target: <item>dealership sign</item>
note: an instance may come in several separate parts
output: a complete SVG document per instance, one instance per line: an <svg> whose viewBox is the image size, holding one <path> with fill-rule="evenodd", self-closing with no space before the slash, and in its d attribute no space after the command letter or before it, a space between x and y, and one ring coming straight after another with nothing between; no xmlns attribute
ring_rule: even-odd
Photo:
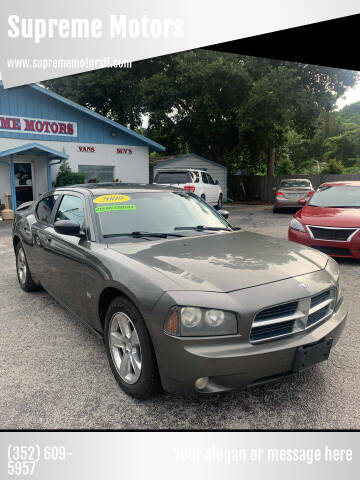
<svg viewBox="0 0 360 480"><path fill-rule="evenodd" d="M0 114L0 132L4 131L8 132L28 134L51 135L60 136L77 137L77 123L73 122L32 118L5 116Z"/></svg>

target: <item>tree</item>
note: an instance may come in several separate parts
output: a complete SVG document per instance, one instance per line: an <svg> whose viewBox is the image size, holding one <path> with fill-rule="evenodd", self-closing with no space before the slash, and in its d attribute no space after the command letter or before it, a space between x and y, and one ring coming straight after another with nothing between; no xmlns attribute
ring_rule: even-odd
<svg viewBox="0 0 360 480"><path fill-rule="evenodd" d="M246 123L243 128L243 132L251 131L250 147L257 155L259 148L268 151L268 175L271 175L274 169L274 148L278 148L286 142L286 134L289 127L308 138L312 138L320 114L329 112L333 108L338 97L343 94L347 87L352 85L356 82L357 76L355 72L297 63L279 62L251 57L247 57L247 61L257 73L245 109Z"/></svg>
<svg viewBox="0 0 360 480"><path fill-rule="evenodd" d="M294 165L292 161L291 161L289 157L285 157L280 160L276 166L276 175L290 175L295 173Z"/></svg>
<svg viewBox="0 0 360 480"><path fill-rule="evenodd" d="M341 161L335 159L331 159L326 166L322 169L321 173L324 174L340 174L344 172L344 168L341 162Z"/></svg>
<svg viewBox="0 0 360 480"><path fill-rule="evenodd" d="M286 144L289 129L310 140L314 137L320 113L324 116L323 124L326 132L330 129L330 113L339 95L356 82L357 74L351 71L202 50L195 50L134 63L132 70L108 69L45 82L49 88L132 128L139 129L147 121L147 134L158 142L166 145L168 154L187 153L191 151L228 166L230 170L236 166L254 173L267 171L271 175L280 152Z"/></svg>
<svg viewBox="0 0 360 480"><path fill-rule="evenodd" d="M77 184L83 184L85 181L85 174L81 173L73 172L70 167L66 160L62 162L60 167L56 178L55 185L57 187L72 185Z"/></svg>

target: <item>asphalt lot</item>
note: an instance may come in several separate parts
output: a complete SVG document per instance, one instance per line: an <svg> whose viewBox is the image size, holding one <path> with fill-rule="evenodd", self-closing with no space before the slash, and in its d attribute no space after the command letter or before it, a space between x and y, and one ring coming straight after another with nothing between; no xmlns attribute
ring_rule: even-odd
<svg viewBox="0 0 360 480"><path fill-rule="evenodd" d="M133 400L122 393L110 371L102 342L53 300L46 292L26 293L20 289L16 278L15 261L11 244L9 224L0 223L0 429L356 429L360 428L360 347L360 328L358 316L360 309L360 263L350 260L340 262L343 289L350 315L342 337L334 349L328 362L276 384L254 387L234 392L209 396L176 396L165 393L144 402ZM228 207L231 224L254 231L285 238L292 213L273 214L270 206L232 206Z"/></svg>

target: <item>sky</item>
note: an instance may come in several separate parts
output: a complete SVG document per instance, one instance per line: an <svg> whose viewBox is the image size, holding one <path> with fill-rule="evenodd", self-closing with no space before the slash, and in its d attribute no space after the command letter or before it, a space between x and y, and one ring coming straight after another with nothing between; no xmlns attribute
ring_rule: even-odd
<svg viewBox="0 0 360 480"><path fill-rule="evenodd" d="M338 109L342 108L346 105L360 101L360 82L359 82L352 88L347 90L347 92L343 96L338 99L337 104Z"/></svg>

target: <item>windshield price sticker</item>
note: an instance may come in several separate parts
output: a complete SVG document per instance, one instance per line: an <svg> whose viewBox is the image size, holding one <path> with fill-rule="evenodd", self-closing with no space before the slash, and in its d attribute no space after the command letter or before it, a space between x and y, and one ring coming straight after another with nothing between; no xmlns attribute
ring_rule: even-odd
<svg viewBox="0 0 360 480"><path fill-rule="evenodd" d="M98 213L113 211L135 210L136 210L136 205L131 204L129 205L106 205L98 207L95 208L95 212Z"/></svg>
<svg viewBox="0 0 360 480"><path fill-rule="evenodd" d="M128 195L118 194L114 194L112 195L103 195L98 197L94 199L94 203L106 204L115 203L125 202L131 199Z"/></svg>

